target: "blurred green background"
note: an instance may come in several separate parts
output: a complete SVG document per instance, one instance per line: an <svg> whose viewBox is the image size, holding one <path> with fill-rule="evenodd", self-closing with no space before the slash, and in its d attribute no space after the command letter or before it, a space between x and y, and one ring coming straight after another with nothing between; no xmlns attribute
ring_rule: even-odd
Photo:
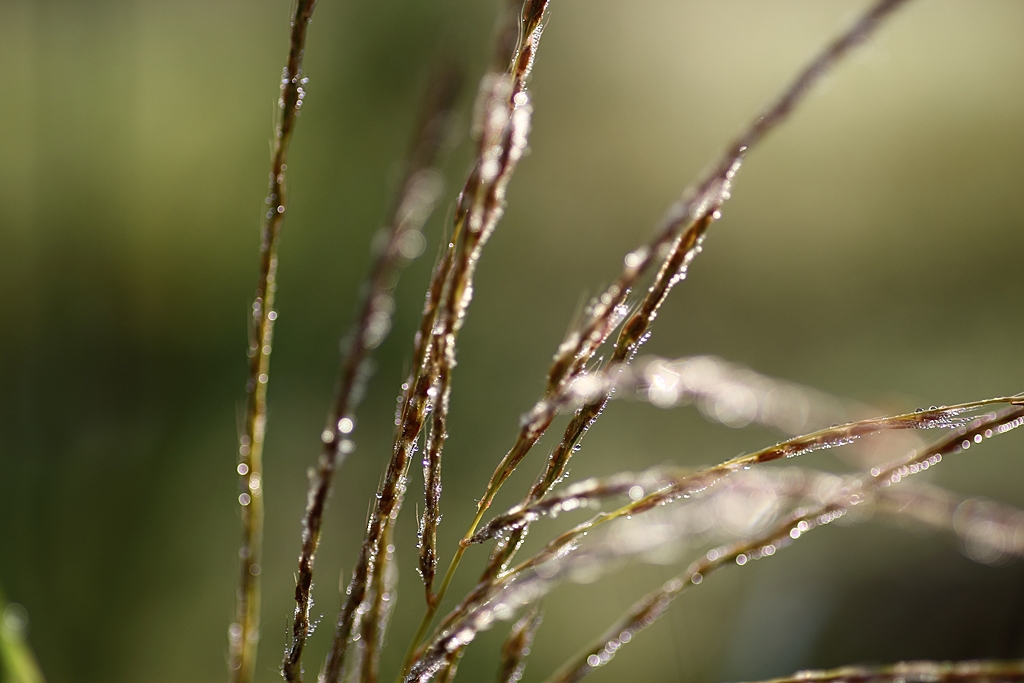
<svg viewBox="0 0 1024 683"><path fill-rule="evenodd" d="M275 101L287 40L289 0L0 0L0 583L29 616L29 636L49 681L223 681L239 536L234 452L245 377L246 313L255 283L258 235ZM646 351L674 357L704 352L891 411L1024 391L1024 310L1024 5L1016 0L923 0L912 3L814 93L788 124L750 156L702 254L659 318ZM801 64L867 5L835 1L555 0L532 86L536 108L530 151L511 185L507 215L484 255L454 379L441 538L445 564L494 465L511 442L520 415L541 393L547 362L582 302L618 273L623 254L644 240L664 209ZM283 233L266 462L267 523L260 681L273 681L285 640L306 480L332 393L339 340L350 321L373 232L384 219L429 64L442 48L463 65L470 84L461 109L465 130L473 85L485 67L497 2L463 0L320 1L308 38L307 97L290 158L291 205ZM973 565L948 537L873 524L825 529L769 561L714 576L592 678L596 681L718 681L786 674L800 667L900 659L1024 654L1024 567ZM324 616L306 663L315 670L333 630L339 571L350 572L370 497L388 453L394 403L449 199L427 227L428 253L402 277L393 333L377 353L378 372L359 413L358 448L337 483L317 567L314 614ZM733 430L704 421L695 411L617 402L592 431L573 466L573 478L665 463L692 465L716 461L779 439L764 429ZM525 677L538 681L676 568L640 567L553 595ZM1024 506L1021 436L1014 434L942 465L931 482ZM420 484L414 472L397 543L403 580L384 673L389 677L421 612L421 590L413 570L413 516ZM466 681L493 679L500 627L473 644L460 672ZM513 503L559 431L557 425L497 505ZM446 166L451 198L468 168L466 135ZM451 594L466 591L483 554L473 550ZM534 541L566 523L539 525Z"/></svg>

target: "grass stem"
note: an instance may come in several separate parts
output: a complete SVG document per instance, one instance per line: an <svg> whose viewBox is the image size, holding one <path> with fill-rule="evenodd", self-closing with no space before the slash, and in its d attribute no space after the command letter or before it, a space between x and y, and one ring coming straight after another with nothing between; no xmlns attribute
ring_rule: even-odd
<svg viewBox="0 0 1024 683"><path fill-rule="evenodd" d="M240 438L238 472L241 478L239 499L243 527L239 573L236 619L229 629L229 666L232 683L249 683L253 679L259 636L260 612L260 582L263 523L263 478L262 457L266 427L266 402L274 321L277 317L274 308L279 237L287 205L285 187L288 150L295 124L305 95L302 62L308 26L316 0L297 0L292 17L288 57L282 78L279 102L280 117L274 139L267 205L260 246L260 266L255 298L252 306L249 349L249 372L243 434Z"/></svg>

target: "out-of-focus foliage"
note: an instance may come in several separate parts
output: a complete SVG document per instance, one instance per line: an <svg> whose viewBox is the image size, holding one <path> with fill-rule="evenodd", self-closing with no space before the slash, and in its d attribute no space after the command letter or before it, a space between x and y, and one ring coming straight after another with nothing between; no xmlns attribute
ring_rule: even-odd
<svg viewBox="0 0 1024 683"><path fill-rule="evenodd" d="M28 624L24 607L18 604L7 604L2 593L0 593L0 679L7 683L43 683L43 678L33 654L25 639L25 631Z"/></svg>

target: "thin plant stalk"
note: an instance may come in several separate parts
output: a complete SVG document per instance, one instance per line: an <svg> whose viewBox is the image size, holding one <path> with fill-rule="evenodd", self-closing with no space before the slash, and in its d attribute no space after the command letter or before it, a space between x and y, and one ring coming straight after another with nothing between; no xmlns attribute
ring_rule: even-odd
<svg viewBox="0 0 1024 683"><path fill-rule="evenodd" d="M347 348L340 367L333 408L322 436L323 445L316 472L312 480L302 524L302 540L297 573L291 643L282 665L283 676L289 681L301 681L301 656L311 628L309 614L315 556L319 543L324 513L335 473L354 446L351 436L355 426L355 410L368 372L367 361L372 350L380 344L389 329L393 302L389 292L395 286L398 273L403 266L422 252L422 227L432 211L440 192L439 173L435 167L438 155L446 139L459 79L452 67L445 66L435 72L429 84L421 110L406 173L390 216L380 234L380 248L367 279L361 305L345 343Z"/></svg>
<svg viewBox="0 0 1024 683"><path fill-rule="evenodd" d="M608 365L602 369L590 371L576 378L553 402L559 410L570 409L575 411L591 400L605 393L611 399L628 397L647 402L664 409L697 403L704 417L734 427L740 427L755 423L791 435L803 434L817 426L848 421L854 415L866 416L876 412L869 406L846 399L840 399L814 389L770 377L712 356L701 355L672 359L649 356L634 364ZM720 402L731 403L731 396L738 388L754 398L753 402L729 417L719 416L714 408Z"/></svg>
<svg viewBox="0 0 1024 683"><path fill-rule="evenodd" d="M545 431L557 412L561 394L568 389L566 382L583 372L586 362L617 325L614 315L615 308L606 307L583 327L593 330L585 336L577 334L570 337L573 342L564 346L550 373L547 394L536 406L530 418L525 420L516 443L496 469L483 496L478 503L476 515L453 557L437 594L437 602L443 597L452 580L463 555L498 490ZM663 265L660 276L674 269L672 278L660 277L650 292L643 309L649 324L671 285L685 275L684 262L690 260L699 246L699 240L711 220L710 212L696 222L676 240L677 247ZM492 555L481 581L500 572L520 544L525 532L525 526L513 532L515 538L498 547ZM579 410L567 429L567 434L583 434L599 415L607 399L603 397ZM523 502L527 505L539 499L558 478L551 478L556 466L550 465ZM624 336L625 342L618 345L613 362L620 362L634 351L642 336ZM575 443L567 447L564 438L549 462L565 465ZM416 648L426 634L433 612L429 609L414 640ZM638 264L630 266L627 258L627 274L631 275ZM634 332L643 326L635 326L629 329Z"/></svg>
<svg viewBox="0 0 1024 683"><path fill-rule="evenodd" d="M307 30L317 0L297 0L292 17L288 57L282 77L279 104L280 115L274 139L266 213L261 237L259 275L253 304L248 352L249 372L243 434L240 439L238 470L242 492L239 496L243 531L240 558L236 619L229 629L229 666L233 683L249 683L253 678L259 637L260 607L260 568L263 526L263 479L262 456L266 426L266 401L275 312L273 307L278 263L278 243L287 203L285 185L288 150L295 124L305 95L302 63Z"/></svg>
<svg viewBox="0 0 1024 683"><path fill-rule="evenodd" d="M472 296L472 280L483 247L503 214L506 187L526 146L531 110L526 88L547 7L547 0L527 0L516 18L519 38L506 73L486 75L481 85L478 159L457 202L453 237L432 282L424 316L415 344L414 373L403 389L402 404L392 456L377 494L348 593L339 615L334 640L325 665L323 680L332 683L340 679L357 610L368 594L366 586L381 569L381 539L397 517L401 507L410 457L423 429L428 406L444 409L432 400L443 365L448 373L454 363L455 343ZM502 42L498 52L503 55L507 48ZM370 600L379 600L379 596L369 595ZM372 613L372 606L362 611Z"/></svg>

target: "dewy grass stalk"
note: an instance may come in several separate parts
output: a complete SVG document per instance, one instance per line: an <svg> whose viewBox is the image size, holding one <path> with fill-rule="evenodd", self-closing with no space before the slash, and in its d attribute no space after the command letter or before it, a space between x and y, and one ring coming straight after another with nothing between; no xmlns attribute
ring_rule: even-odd
<svg viewBox="0 0 1024 683"><path fill-rule="evenodd" d="M237 599L237 617L230 629L230 667L234 683L248 683L253 677L259 633L260 591L260 561L263 525L262 455L266 425L266 401L273 328L275 318L274 303L278 262L277 249L286 207L285 177L289 144L304 96L302 66L307 30L316 0L297 0L292 18L289 51L281 82L281 92L278 104L280 117L275 134L266 213L260 247L259 277L252 309L249 350L249 372L243 434L240 440L238 472L241 477L240 503L242 511L243 538L240 550L240 582Z"/></svg>
<svg viewBox="0 0 1024 683"><path fill-rule="evenodd" d="M390 326L390 317L394 304L389 291L394 288L399 268L422 252L422 227L433 208L441 189L441 183L435 163L448 131L452 107L458 88L458 78L452 67L444 66L436 72L428 88L407 171L391 216L379 234L382 245L372 268L361 308L345 345L347 351L341 365L334 405L321 439L324 444L312 482L305 514L295 597L296 602L291 645L283 665L286 679L301 679L300 665L303 648L310 629L309 611L315 554L319 541L323 515L335 472L353 446L350 436L354 429L354 410L368 373L365 362L372 349L379 345Z"/></svg>
<svg viewBox="0 0 1024 683"><path fill-rule="evenodd" d="M499 28L493 66L480 83L474 132L477 155L457 201L451 236L432 273L413 347L412 368L402 390L391 457L377 490L320 680L378 682L386 628L394 599L395 524L402 507L411 460L423 442L424 502L418 525L419 568L425 591L424 614L398 673L406 683L453 680L461 657L479 631L522 612L502 648L499 681L519 681L541 619L537 601L565 578L564 560L589 554L595 567L630 550L587 549L586 536L624 518L644 519L662 509L713 500L751 468L894 430L941 429L944 437L888 464L839 480L837 492L808 508L806 489L762 484L791 508L771 524L727 540L694 561L687 570L645 598L579 656L566 663L550 680L564 683L575 681L608 662L616 652L662 615L676 596L722 567L764 558L871 499L894 515L916 515L931 524L961 533L955 518L966 504L942 492L925 490L894 496L888 488L956 453L1024 424L1024 398L1018 395L853 422L818 430L702 470L626 473L553 491L589 429L618 391L650 392L652 402L662 404L660 376L633 372L631 365L673 286L684 279L708 229L718 219L744 157L792 112L813 86L906 0L881 0L821 51L723 153L709 172L671 207L651 240L626 256L622 272L592 304L555 353L542 397L523 418L516 440L496 467L477 505L474 520L456 548L436 591L442 462L459 335L472 297L474 276L483 248L503 214L506 188L527 145L532 110L527 86L549 9L549 0L512 0ZM314 563L333 477L351 448L356 406L366 374L366 359L388 331L393 301L389 293L400 267L423 250L420 230L440 191L434 167L454 101L455 79L444 70L430 87L406 175L371 270L363 301L346 344L335 396L303 519L291 639L281 668L286 681L303 680L302 658L309 635ZM288 144L302 100L301 61L313 0L296 1L288 62L282 82L281 119L276 137L253 320L247 407L241 447L243 542L237 621L231 628L231 680L246 683L252 679L259 622L259 552L262 517L262 459L278 239L285 209L284 184ZM912 664L802 674L795 680L1018 680L1021 663ZM562 411L573 411L564 433L518 506L480 526L497 493ZM596 506L623 495L631 500L614 511L600 513L557 536L532 557L511 566L532 522L544 515ZM476 586L431 630L465 552L474 544L497 541ZM1024 528L1024 514L1005 508L970 508L978 519L1010 529ZM634 288L653 270L653 278L645 293L632 297ZM710 540L704 531L679 530L681 536Z"/></svg>

